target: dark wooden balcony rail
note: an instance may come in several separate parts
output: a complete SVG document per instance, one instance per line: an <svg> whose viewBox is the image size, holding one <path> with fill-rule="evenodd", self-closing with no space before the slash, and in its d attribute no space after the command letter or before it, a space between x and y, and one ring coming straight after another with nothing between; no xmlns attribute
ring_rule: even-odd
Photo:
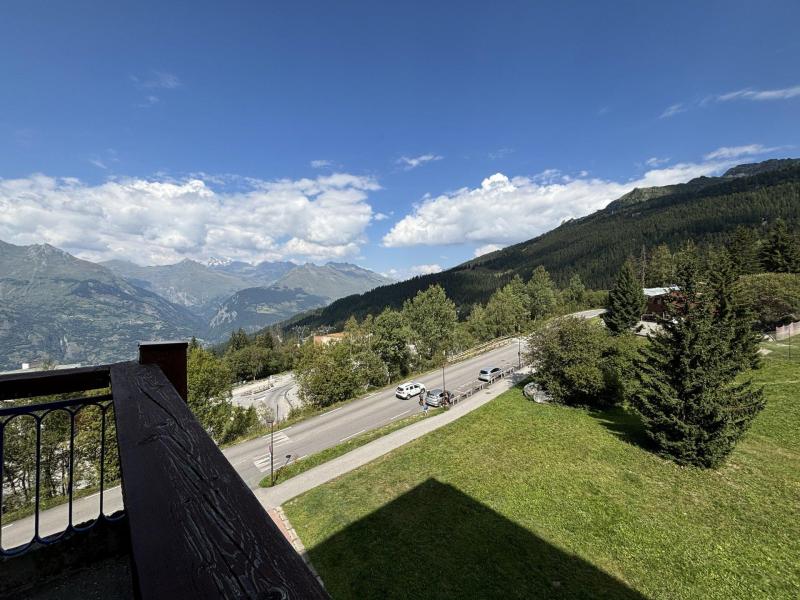
<svg viewBox="0 0 800 600"><path fill-rule="evenodd" d="M141 598L223 598L310 599L329 597L191 412L186 403L186 343L142 344L139 361L119 363L102 367L5 376L0 377L0 399L31 397L49 394L99 389L110 386L115 418L122 479L122 492L130 533L134 594Z"/></svg>

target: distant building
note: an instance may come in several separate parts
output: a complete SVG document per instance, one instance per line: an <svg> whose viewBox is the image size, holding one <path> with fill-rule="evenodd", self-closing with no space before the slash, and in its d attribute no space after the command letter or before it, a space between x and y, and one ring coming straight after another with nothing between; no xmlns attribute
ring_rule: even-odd
<svg viewBox="0 0 800 600"><path fill-rule="evenodd" d="M313 340L314 345L327 345L331 343L335 343L340 341L347 335L343 332L339 332L337 333L332 333L321 335L314 335Z"/></svg>
<svg viewBox="0 0 800 600"><path fill-rule="evenodd" d="M646 298L647 303L645 311L647 315L653 315L660 316L666 311L666 298L679 288L676 286L668 286L666 287L644 288L643 292Z"/></svg>

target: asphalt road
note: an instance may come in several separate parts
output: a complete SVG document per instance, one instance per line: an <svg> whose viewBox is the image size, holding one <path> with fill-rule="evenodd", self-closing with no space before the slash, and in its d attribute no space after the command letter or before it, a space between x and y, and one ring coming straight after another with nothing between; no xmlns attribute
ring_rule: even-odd
<svg viewBox="0 0 800 600"><path fill-rule="evenodd" d="M284 429L274 435L275 469L286 463L320 451L420 410L417 398L402 400L395 398L393 388L379 391ZM504 345L477 356L449 366L445 370L446 389L455 391L476 381L480 369L493 366L506 367L518 363L518 342L514 340ZM235 469L253 490L270 471L269 436L252 440L227 448L223 452ZM33 516L11 523L4 523L0 534L3 548L17 547L31 539L34 526ZM41 512L40 517L40 529L43 535L63 531L68 519L67 504ZM82 523L96 518L99 511L99 494L74 501L73 506L73 523ZM294 385L293 378L284 374L285 381L263 394L263 400L279 402ZM123 507L121 489L115 486L104 494L104 513L109 514ZM427 389L442 386L442 370L436 370L414 379L424 384ZM591 310L574 314L586 318L597 317L603 310Z"/></svg>
<svg viewBox="0 0 800 600"><path fill-rule="evenodd" d="M275 467L325 449L370 430L407 416L420 409L417 396L405 401L395 398L393 388L377 392L291 426L275 434ZM244 481L253 489L257 488L261 479L270 473L269 435L226 448L223 452ZM477 380L479 369L494 366L505 367L518 362L518 345L515 341L476 357L448 366L445 371L446 388L452 391ZM4 523L2 529L2 547L9 548L19 546L31 539L34 528L33 516L11 523ZM64 530L68 521L67 504L43 511L40 515L40 531L43 536ZM89 497L76 500L73 504L73 523L81 523L95 519L99 513L99 493ZM120 487L114 487L104 493L104 513L109 514L123 507ZM429 389L442 386L442 371L438 370L413 379L424 384ZM271 389L270 398L277 398L293 385L293 381L288 381Z"/></svg>
<svg viewBox="0 0 800 600"><path fill-rule="evenodd" d="M420 409L417 397L406 400L396 399L393 388L380 391L284 429L275 434L275 468L308 455L318 452L370 430L407 416ZM448 389L452 391L476 381L481 368L489 366L507 367L518 362L518 345L515 341L476 357L448 366L445 371L445 381ZM257 487L260 480L270 472L269 435L228 448L223 452L251 489ZM439 369L414 379L424 384L427 389L442 386L442 373Z"/></svg>

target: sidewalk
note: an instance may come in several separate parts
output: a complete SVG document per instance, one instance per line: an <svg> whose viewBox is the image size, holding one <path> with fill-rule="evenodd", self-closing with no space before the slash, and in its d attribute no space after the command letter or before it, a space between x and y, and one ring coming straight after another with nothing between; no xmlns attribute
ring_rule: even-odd
<svg viewBox="0 0 800 600"><path fill-rule="evenodd" d="M341 456L298 475L272 488L261 488L253 492L267 511L278 506L307 491L334 479L376 459L426 434L452 422L485 404L509 389L528 375L530 369L526 368L509 378L500 380L484 390L460 402L449 410L431 414L423 420L391 433Z"/></svg>

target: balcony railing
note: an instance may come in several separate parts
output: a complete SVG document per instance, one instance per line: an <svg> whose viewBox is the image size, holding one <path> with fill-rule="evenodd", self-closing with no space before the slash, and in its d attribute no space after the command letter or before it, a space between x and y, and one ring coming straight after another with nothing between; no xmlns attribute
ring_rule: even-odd
<svg viewBox="0 0 800 600"><path fill-rule="evenodd" d="M0 438L24 418L33 425L35 471L32 536L21 544L0 551L0 581L5 568L46 546L51 550L67 537L72 544L96 524L125 517L129 532L133 595L140 598L328 598L324 590L190 411L186 402L186 343L141 344L139 360L91 368L0 376L0 401L79 393L78 397L0 408ZM65 472L67 518L62 531L44 535L41 530L43 511L41 481L43 442L50 433L49 421L57 413L68 425L60 449ZM85 492L92 479L77 475L78 467L86 464L86 456L76 457L76 424L92 411L97 421L90 425L99 433L96 451L99 512L96 518L84 524L74 518L78 487ZM110 481L107 467L118 452L124 512L106 515L104 502ZM3 447L0 443L0 470L5 467ZM0 471L4 487L9 479L8 472ZM3 504L0 496L0 519ZM97 395L86 395L92 389Z"/></svg>
<svg viewBox="0 0 800 600"><path fill-rule="evenodd" d="M112 395L107 393L93 396L64 399L50 402L18 405L0 408L0 503L0 556L15 556L28 551L34 544L48 545L56 542L69 533L87 531L102 520L111 521L120 519L124 514L109 515L105 513L104 501L106 486L107 449L116 452L115 440L107 441L109 413L113 413ZM80 416L95 417L99 436L98 445L99 460L96 466L99 507L97 517L87 522L76 523L73 512L76 483L76 436L78 432L77 421ZM55 440L64 455L47 462L59 462L63 472L58 477L66 486L65 502L67 506L66 522L63 529L44 533L41 521L42 509L43 431L59 417L65 417L69 426L64 432L66 439ZM3 542L4 521L3 508L7 488L17 496L22 495L32 506L33 526L29 540L10 548ZM22 484L31 474L22 472L15 476L7 473L5 451L8 434L24 439L26 431L33 437L33 467L33 490L18 493L15 479L22 479ZM85 376L82 372L67 374L72 380L80 380ZM0 388L8 393L19 394L11 384ZM92 370L91 377L95 376L97 372ZM27 390L35 389L35 384Z"/></svg>

